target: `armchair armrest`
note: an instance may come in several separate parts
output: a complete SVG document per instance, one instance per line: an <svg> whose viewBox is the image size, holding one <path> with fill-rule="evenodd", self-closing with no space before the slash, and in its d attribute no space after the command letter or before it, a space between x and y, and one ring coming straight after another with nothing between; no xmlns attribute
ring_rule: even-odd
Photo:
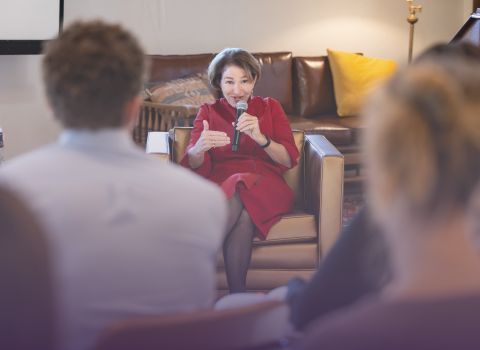
<svg viewBox="0 0 480 350"><path fill-rule="evenodd" d="M344 159L342 154L322 135L309 134L305 136L305 185L306 205L308 210L316 215L318 229L319 249L318 256L321 257L329 250L337 238L342 226L343 187L344 165Z"/></svg>
<svg viewBox="0 0 480 350"><path fill-rule="evenodd" d="M144 100L141 107L138 120L133 132L134 141L142 146L145 146L148 132L151 131L167 131L176 126L191 126L198 110L198 107L189 105L178 106L145 101Z"/></svg>
<svg viewBox="0 0 480 350"><path fill-rule="evenodd" d="M146 147L146 153L150 154L154 158L158 158L164 160L168 160L174 163L179 163L184 153L189 140L192 127L174 127L168 131L154 132L148 132Z"/></svg>

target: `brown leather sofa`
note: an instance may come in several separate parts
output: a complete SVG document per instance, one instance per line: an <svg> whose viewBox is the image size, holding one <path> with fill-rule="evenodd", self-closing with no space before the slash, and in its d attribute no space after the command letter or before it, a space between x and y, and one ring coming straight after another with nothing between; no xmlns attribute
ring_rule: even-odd
<svg viewBox="0 0 480 350"><path fill-rule="evenodd" d="M336 106L331 73L327 56L315 56L311 57L299 56L294 57L291 52L254 53L262 64L262 76L255 86L255 95L273 97L280 101L290 120L293 129L303 130L308 134L322 134L345 156L345 182L347 190L349 184L356 185L360 184L362 179L358 148L358 140L362 125L359 117L339 117L336 113ZM134 132L134 138L138 144L145 144L147 132L153 130L166 131L175 126L186 126L190 125L198 109L187 106L180 106L162 105L157 103L145 102L140 114L139 122ZM204 73L215 54L196 54L192 55L151 55L151 74L149 80L153 82L164 82L198 73Z"/></svg>
<svg viewBox="0 0 480 350"><path fill-rule="evenodd" d="M293 276L302 276L308 278L317 268L321 259L336 239L341 228L342 222L342 200L344 159L338 150L322 135L308 135L301 131L294 131L295 142L300 152L299 164L285 173L285 179L295 193L295 210L290 214L284 216L277 224L273 226L266 240L262 241L255 238L251 264L247 278L247 288L252 291L265 291L284 284ZM191 127L175 127L170 132L170 142L169 156L171 161L178 163L183 156L190 137ZM222 259L219 255L218 270L218 287L220 296L227 291L227 286ZM168 137L166 132L161 136Z"/></svg>

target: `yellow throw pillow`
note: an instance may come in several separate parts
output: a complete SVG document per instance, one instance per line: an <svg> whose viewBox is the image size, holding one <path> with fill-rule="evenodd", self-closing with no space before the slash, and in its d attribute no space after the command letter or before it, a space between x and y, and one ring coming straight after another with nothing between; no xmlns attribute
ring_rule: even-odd
<svg viewBox="0 0 480 350"><path fill-rule="evenodd" d="M358 114L360 110L362 102L366 94L377 84L382 80L390 76L395 72L397 65L395 61L383 59L367 57L358 54L327 49L328 57L332 73L337 110L338 116L353 116Z"/></svg>

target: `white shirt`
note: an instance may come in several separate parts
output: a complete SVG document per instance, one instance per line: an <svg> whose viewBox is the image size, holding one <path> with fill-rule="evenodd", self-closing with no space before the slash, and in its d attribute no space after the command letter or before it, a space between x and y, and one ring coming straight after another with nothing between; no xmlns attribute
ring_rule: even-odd
<svg viewBox="0 0 480 350"><path fill-rule="evenodd" d="M215 185L178 166L151 159L135 145L126 131L112 130L98 131L64 131L58 142L5 163L0 170L0 181L7 181L33 208L43 223L50 245L58 304L61 349L74 350L91 349L100 330L112 321L134 315L168 313L210 307L215 298L215 256L221 244L226 223L226 201L220 189Z"/></svg>

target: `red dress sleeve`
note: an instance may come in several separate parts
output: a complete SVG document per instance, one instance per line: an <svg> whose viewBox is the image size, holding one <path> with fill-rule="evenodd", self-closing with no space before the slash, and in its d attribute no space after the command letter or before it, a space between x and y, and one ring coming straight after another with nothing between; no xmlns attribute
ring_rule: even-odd
<svg viewBox="0 0 480 350"><path fill-rule="evenodd" d="M204 177L208 177L210 175L212 168L212 164L211 157L208 151L204 153L204 160L200 167L194 169L190 168L187 151L194 146L200 137L203 130L203 120L207 120L210 125L209 112L209 105L205 104L201 106L193 123L193 128L190 136L190 140L185 153L180 163L183 166L191 169L198 174Z"/></svg>
<svg viewBox="0 0 480 350"><path fill-rule="evenodd" d="M287 117L280 103L276 100L271 98L266 98L267 102L271 110L273 133L271 137L272 140L284 146L291 159L291 164L290 168L284 166L280 164L278 164L284 172L285 171L297 165L299 157L299 152L297 147L295 143L291 127Z"/></svg>

